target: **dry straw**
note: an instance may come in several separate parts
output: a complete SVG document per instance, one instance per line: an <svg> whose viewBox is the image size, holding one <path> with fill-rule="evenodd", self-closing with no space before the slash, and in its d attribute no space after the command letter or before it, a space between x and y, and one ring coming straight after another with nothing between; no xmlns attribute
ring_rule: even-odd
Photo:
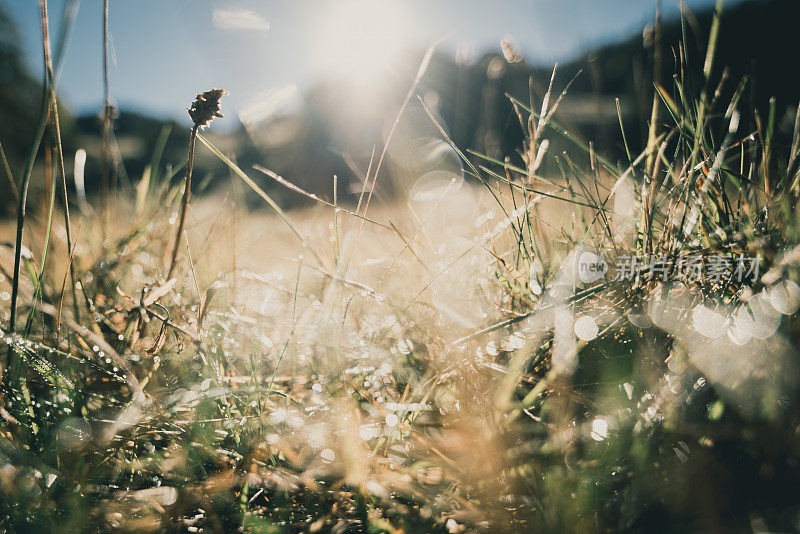
<svg viewBox="0 0 800 534"><path fill-rule="evenodd" d="M188 108L188 112L193 122L190 138L185 186L180 217L168 272L167 279L171 279L173 274L183 231L190 193L194 156L194 150L198 129L209 126L215 117L222 117L220 98L229 93L222 89L212 89L198 95L190 108Z"/></svg>

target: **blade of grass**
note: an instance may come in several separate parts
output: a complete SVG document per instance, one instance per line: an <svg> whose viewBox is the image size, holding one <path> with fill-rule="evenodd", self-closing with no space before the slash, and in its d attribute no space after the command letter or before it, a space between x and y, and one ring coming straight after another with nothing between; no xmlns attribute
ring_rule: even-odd
<svg viewBox="0 0 800 534"><path fill-rule="evenodd" d="M260 197L264 200L267 204L292 231L297 236L304 248L308 250L315 258L318 262L320 266L324 265L322 259L314 249L310 247L305 237L296 225L272 198L253 180L209 141L203 136L198 133L197 137L207 148L225 164Z"/></svg>
<svg viewBox="0 0 800 534"><path fill-rule="evenodd" d="M63 153L62 140L56 92L56 82L50 50L49 29L49 23L47 11L47 0L41 0L43 41L44 45L44 58L50 92L50 101L52 108L52 119L56 149L61 177L63 201L64 205L64 219L67 250L72 250L71 224L68 193ZM74 319L79 320L80 316L77 298L74 292L75 284L75 276L71 261L67 265L72 285ZM42 270L44 270L44 258L43 260Z"/></svg>
<svg viewBox="0 0 800 534"><path fill-rule="evenodd" d="M581 141L571 134L555 120L550 119L547 125L557 133L574 144L587 155L593 152L587 144ZM594 157L606 167L610 171L616 174L618 171L617 167L607 159L594 152ZM506 95L510 100L518 105L527 112L533 114L536 118L541 118L541 115L532 110L529 106L523 103L511 95Z"/></svg>
<svg viewBox="0 0 800 534"><path fill-rule="evenodd" d="M101 134L101 187L102 207L104 214L104 230L106 235L108 235L111 212L109 204L109 171L110 151L109 142L111 115L111 108L109 94L109 49L108 14L109 0L104 0L103 5L103 23L102 28L103 50L103 86L104 104Z"/></svg>
<svg viewBox="0 0 800 534"><path fill-rule="evenodd" d="M335 203L331 203L314 194L308 192L274 172L258 164L254 164L253 168L271 178L281 185L305 197L335 209L335 213L342 212L385 229L391 229L391 226L343 208Z"/></svg>
<svg viewBox="0 0 800 534"><path fill-rule="evenodd" d="M35 306L42 294L42 289L46 267L51 235L56 193L56 178L53 171L50 175L49 201L44 243L42 247L41 259L41 264L37 278L38 281L35 286L34 294L32 298L32 303L25 326L23 337L27 338L31 329L35 315Z"/></svg>
<svg viewBox="0 0 800 534"><path fill-rule="evenodd" d="M1 142L0 143L0 158L2 161L3 169L9 184L9 188L11 191L15 201L19 201L19 192L11 170L9 165Z"/></svg>
<svg viewBox="0 0 800 534"><path fill-rule="evenodd" d="M42 101L40 117L21 177L17 215L17 225L15 239L14 264L10 307L9 330L12 334L15 330L16 314L16 306L19 290L19 281L21 261L23 229L25 224L28 192L33 169L46 126L49 121L52 103L51 101L55 94L54 88L49 92L45 86L42 96ZM67 17L63 29L55 64L55 73L59 71L64 52L66 48L66 37L75 17ZM45 84L51 79L55 79L52 67L47 74ZM49 43L45 44L43 39L43 47L49 55ZM42 20L43 32L45 29L46 20Z"/></svg>

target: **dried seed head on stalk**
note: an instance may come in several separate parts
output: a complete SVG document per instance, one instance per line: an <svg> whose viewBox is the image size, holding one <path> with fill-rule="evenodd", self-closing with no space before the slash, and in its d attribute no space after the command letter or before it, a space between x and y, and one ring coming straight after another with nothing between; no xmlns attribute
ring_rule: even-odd
<svg viewBox="0 0 800 534"><path fill-rule="evenodd" d="M196 127L207 127L215 117L224 117L220 112L220 101L221 97L228 94L224 89L213 89L197 95L196 99L188 110L188 112Z"/></svg>
<svg viewBox="0 0 800 534"><path fill-rule="evenodd" d="M195 141L197 137L199 128L208 126L215 117L222 117L220 110L220 98L228 93L223 89L213 89L197 95L196 99L188 110L188 112L194 123L190 136L185 185L180 216L167 279L171 279L175 268L179 248L184 227L187 209L191 188L191 179L193 167Z"/></svg>

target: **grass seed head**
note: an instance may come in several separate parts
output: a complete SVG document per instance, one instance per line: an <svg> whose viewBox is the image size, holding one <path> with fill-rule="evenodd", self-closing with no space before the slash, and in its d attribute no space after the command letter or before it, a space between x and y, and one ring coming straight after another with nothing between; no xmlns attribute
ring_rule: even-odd
<svg viewBox="0 0 800 534"><path fill-rule="evenodd" d="M229 93L222 89L212 89L198 95L190 108L188 108L188 112L196 127L207 127L215 117L224 117L220 112L221 106L220 99Z"/></svg>

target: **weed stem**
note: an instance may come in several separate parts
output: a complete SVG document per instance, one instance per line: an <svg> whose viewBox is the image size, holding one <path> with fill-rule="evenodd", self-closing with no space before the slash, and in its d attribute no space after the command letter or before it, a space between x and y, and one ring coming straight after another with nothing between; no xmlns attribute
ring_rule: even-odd
<svg viewBox="0 0 800 534"><path fill-rule="evenodd" d="M167 280L171 279L176 263L179 248L182 234L183 233L190 194L194 155L195 143L199 126L195 124L191 131L189 146L187 169L185 183L185 189L181 207L181 211L169 268L167 276Z"/></svg>

